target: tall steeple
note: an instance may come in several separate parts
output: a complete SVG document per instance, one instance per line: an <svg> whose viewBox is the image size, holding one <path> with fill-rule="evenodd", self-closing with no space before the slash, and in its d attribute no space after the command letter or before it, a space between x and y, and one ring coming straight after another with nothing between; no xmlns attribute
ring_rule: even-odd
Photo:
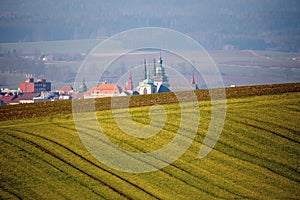
<svg viewBox="0 0 300 200"><path fill-rule="evenodd" d="M146 59L144 59L144 79L147 79L147 70Z"/></svg>
<svg viewBox="0 0 300 200"><path fill-rule="evenodd" d="M168 88L169 87L169 83L168 78L165 73L165 69L163 65L163 60L161 54L161 49L160 52L160 56L158 61L158 65L155 68L155 75L153 76L153 80L155 84L158 88L159 89L161 85L162 85Z"/></svg>
<svg viewBox="0 0 300 200"><path fill-rule="evenodd" d="M151 79L150 76L150 72L147 67L147 79L150 80Z"/></svg>
<svg viewBox="0 0 300 200"><path fill-rule="evenodd" d="M191 85L195 85L194 72L192 74Z"/></svg>
<svg viewBox="0 0 300 200"><path fill-rule="evenodd" d="M126 82L126 89L130 91L133 91L133 84L131 72L129 72L127 84Z"/></svg>
<svg viewBox="0 0 300 200"><path fill-rule="evenodd" d="M191 79L191 86L193 89L194 90L199 90L199 88L195 81L194 75L194 71L193 71Z"/></svg>
<svg viewBox="0 0 300 200"><path fill-rule="evenodd" d="M161 49L160 52L159 64L162 66L163 61L161 55Z"/></svg>
<svg viewBox="0 0 300 200"><path fill-rule="evenodd" d="M157 87L154 83L150 76L150 71L147 66L146 62L146 58L144 61L144 71L145 79L140 82L136 89L137 89L138 93L141 94L152 94L157 92Z"/></svg>
<svg viewBox="0 0 300 200"><path fill-rule="evenodd" d="M156 62L155 58L153 58L153 62L154 72L153 71L155 77L156 75Z"/></svg>
<svg viewBox="0 0 300 200"><path fill-rule="evenodd" d="M165 77L165 71L163 65L163 61L161 55L161 49L160 51L160 56L158 62L158 66L156 68L156 75L154 76L161 77Z"/></svg>
<svg viewBox="0 0 300 200"><path fill-rule="evenodd" d="M87 87L85 83L85 79L84 77L82 83L79 87L79 92L86 92L87 91Z"/></svg>

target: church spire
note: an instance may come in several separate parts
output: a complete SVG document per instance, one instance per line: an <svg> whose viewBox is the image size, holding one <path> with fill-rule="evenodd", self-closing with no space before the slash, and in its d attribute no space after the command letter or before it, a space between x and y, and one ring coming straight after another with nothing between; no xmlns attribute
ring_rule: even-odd
<svg viewBox="0 0 300 200"><path fill-rule="evenodd" d="M159 63L161 67L163 62L161 55L161 51L160 49L160 52Z"/></svg>
<svg viewBox="0 0 300 200"><path fill-rule="evenodd" d="M131 72L129 72L127 84L126 85L126 89L130 91L134 90L133 89L133 84Z"/></svg>
<svg viewBox="0 0 300 200"><path fill-rule="evenodd" d="M195 85L194 72L194 70L192 74L191 85Z"/></svg>
<svg viewBox="0 0 300 200"><path fill-rule="evenodd" d="M194 72L193 70L191 81L191 86L193 89L194 90L199 90L199 88L195 81Z"/></svg>
<svg viewBox="0 0 300 200"><path fill-rule="evenodd" d="M146 59L144 59L144 79L147 79L147 72Z"/></svg>
<svg viewBox="0 0 300 200"><path fill-rule="evenodd" d="M150 80L151 79L150 76L150 72L147 68L147 79Z"/></svg>
<svg viewBox="0 0 300 200"><path fill-rule="evenodd" d="M84 77L82 83L79 87L79 92L86 92L87 91L87 87L85 83L85 79Z"/></svg>
<svg viewBox="0 0 300 200"><path fill-rule="evenodd" d="M156 76L156 61L154 57L153 60L153 65L154 69L153 76Z"/></svg>

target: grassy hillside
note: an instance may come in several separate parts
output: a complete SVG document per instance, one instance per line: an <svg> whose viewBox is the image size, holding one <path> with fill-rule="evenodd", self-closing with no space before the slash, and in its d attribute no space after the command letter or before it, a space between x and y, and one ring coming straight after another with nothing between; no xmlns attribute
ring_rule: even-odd
<svg viewBox="0 0 300 200"><path fill-rule="evenodd" d="M143 174L137 174L121 172L109 168L92 157L83 145L76 131L71 113L59 114L45 116L41 115L34 118L27 118L0 122L0 175L0 198L51 199L211 199L215 198L230 199L236 198L241 199L249 198L264 199L298 199L300 195L300 171L299 167L300 153L300 92L287 92L258 96L249 96L250 89L244 92L243 98L234 97L237 90L241 94L244 90L233 89L226 92L233 98L228 99L227 106L227 114L224 128L217 144L207 157L200 159L198 152L206 133L210 119L210 101L199 101L201 121L196 138L185 154L169 166L154 172ZM167 114L167 122L160 133L147 139L137 139L124 134L117 127L112 116L111 110L99 109L97 117L103 129L111 140L122 148L137 152L144 151L152 151L169 142L174 136L180 121L180 110L176 103L163 104ZM149 124L148 106L130 108L130 112L134 120L141 124ZM258 94L266 94L263 88L251 88ZM67 101L61 104L66 105Z"/></svg>

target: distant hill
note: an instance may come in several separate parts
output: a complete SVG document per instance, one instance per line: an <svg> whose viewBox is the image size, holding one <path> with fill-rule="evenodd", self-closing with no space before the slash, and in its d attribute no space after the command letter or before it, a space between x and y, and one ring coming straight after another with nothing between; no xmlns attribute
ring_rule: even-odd
<svg viewBox="0 0 300 200"><path fill-rule="evenodd" d="M261 50L270 49L284 51L298 51L300 47L300 2L296 0L254 0L250 1L244 0L240 1L230 0L190 0L186 1L176 0L156 0L152 1L142 0L116 1L93 0L41 1L36 0L31 2L12 0L2 0L0 8L0 42L6 42L58 40L89 39L102 39L125 30L138 27L153 26L175 29L191 36L199 42L207 49L220 49L227 48Z"/></svg>

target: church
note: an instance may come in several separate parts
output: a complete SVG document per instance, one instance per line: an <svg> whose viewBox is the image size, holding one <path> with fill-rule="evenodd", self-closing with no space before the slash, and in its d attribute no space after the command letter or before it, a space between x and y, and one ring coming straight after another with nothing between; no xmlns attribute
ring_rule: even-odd
<svg viewBox="0 0 300 200"><path fill-rule="evenodd" d="M150 71L147 65L146 60L144 60L144 80L142 80L139 84L136 89L139 94L149 94L166 92L170 92L169 86L170 87L168 78L165 73L165 69L163 65L163 61L160 54L160 57L158 61L158 66L156 66L155 58L153 63L154 71L152 78L150 78Z"/></svg>
<svg viewBox="0 0 300 200"><path fill-rule="evenodd" d="M133 82L131 73L129 71L127 83L126 81L126 87L122 87L116 84L110 84L106 82L106 81L95 87L91 87L88 91L83 79L83 85L79 87L79 91L84 93L83 97L86 99L89 98L112 97L115 96L128 96L140 94L141 95L167 92L171 92L170 87L168 76L166 74L165 69L163 65L163 61L160 54L157 64L154 58L153 61L153 76L151 77L149 68L145 58L144 63L144 75L143 80L139 82L139 84L136 88L136 90L134 90ZM191 86L194 91L199 89L195 81L194 72L191 81Z"/></svg>

